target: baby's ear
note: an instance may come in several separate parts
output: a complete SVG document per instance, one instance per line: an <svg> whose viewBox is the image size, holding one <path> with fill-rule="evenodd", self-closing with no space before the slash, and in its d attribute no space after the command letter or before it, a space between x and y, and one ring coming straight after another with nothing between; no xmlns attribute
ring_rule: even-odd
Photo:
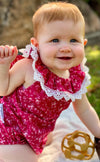
<svg viewBox="0 0 100 162"><path fill-rule="evenodd" d="M88 40L86 39L84 39L84 46L87 44Z"/></svg>
<svg viewBox="0 0 100 162"><path fill-rule="evenodd" d="M33 45L37 47L38 47L38 43L36 39L37 38L32 37L30 40Z"/></svg>

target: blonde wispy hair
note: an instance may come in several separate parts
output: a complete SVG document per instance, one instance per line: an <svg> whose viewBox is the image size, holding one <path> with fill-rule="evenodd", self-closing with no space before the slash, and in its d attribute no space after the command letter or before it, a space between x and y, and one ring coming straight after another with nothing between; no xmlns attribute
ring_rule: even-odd
<svg viewBox="0 0 100 162"><path fill-rule="evenodd" d="M34 36L36 39L39 31L45 23L49 23L53 21L60 20L71 20L75 22L73 23L76 23L80 21L81 21L81 22L83 26L84 31L83 36L85 32L85 23L84 18L81 12L77 6L73 4L64 2L50 2L46 4L44 4L37 10L33 16L32 20L33 24L34 34Z"/></svg>

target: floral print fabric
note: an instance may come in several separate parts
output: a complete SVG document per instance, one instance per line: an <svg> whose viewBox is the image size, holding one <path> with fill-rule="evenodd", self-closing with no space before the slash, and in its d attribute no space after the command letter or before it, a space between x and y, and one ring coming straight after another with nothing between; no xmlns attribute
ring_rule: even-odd
<svg viewBox="0 0 100 162"><path fill-rule="evenodd" d="M83 82L85 86L86 80L90 79L86 76L86 74L82 69L81 65L78 66L71 69L70 70L70 78L68 79L64 79L57 76L51 72L49 70L46 66L42 64L41 60L38 53L37 54L35 50L35 57L34 54L34 50L33 45L29 45L25 52L29 54L28 58L33 60L33 65L32 65L35 72L35 83L29 87L25 89L22 85L13 92L13 93L8 96L2 98L0 102L3 106L3 116L4 122L0 121L0 144L24 144L28 143L36 153L36 154L40 154L42 151L45 145L47 139L47 135L52 131L54 130L55 124L55 123L61 112L69 107L70 103L83 93L86 93L83 91L79 89L82 89ZM74 95L78 93L78 95Z"/></svg>

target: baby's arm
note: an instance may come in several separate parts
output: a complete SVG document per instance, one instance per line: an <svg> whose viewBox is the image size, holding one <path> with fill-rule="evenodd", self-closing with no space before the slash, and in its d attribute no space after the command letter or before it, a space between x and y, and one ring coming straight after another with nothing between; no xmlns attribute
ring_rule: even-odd
<svg viewBox="0 0 100 162"><path fill-rule="evenodd" d="M91 132L95 137L100 138L100 121L98 116L96 112L92 106L90 104L85 94L83 95L81 100L75 100L75 102L73 102L73 106L76 113L79 117L81 120Z"/></svg>
<svg viewBox="0 0 100 162"><path fill-rule="evenodd" d="M16 47L10 46L0 46L0 96L5 96L11 93L12 92L19 86L23 83L25 82L26 66L28 65L27 62L25 64L25 59L23 59L20 61L19 61L10 69L11 62L16 58L18 52Z"/></svg>
<svg viewBox="0 0 100 162"><path fill-rule="evenodd" d="M7 90L9 82L9 78L10 80L9 75L9 70L11 62L16 58L17 52L17 48L12 46L10 47L6 45L7 46L0 46L0 95L4 95Z"/></svg>

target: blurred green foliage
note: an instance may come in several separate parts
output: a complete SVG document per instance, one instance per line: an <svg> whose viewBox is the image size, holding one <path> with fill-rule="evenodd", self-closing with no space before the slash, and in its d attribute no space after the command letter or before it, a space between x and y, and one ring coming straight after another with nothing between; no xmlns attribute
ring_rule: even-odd
<svg viewBox="0 0 100 162"><path fill-rule="evenodd" d="M87 46L86 49L87 65L89 68L90 69L89 72L91 76L91 84L88 88L88 92L87 95L90 102L92 104L99 116L100 118L100 46L96 46L97 45L93 46Z"/></svg>

